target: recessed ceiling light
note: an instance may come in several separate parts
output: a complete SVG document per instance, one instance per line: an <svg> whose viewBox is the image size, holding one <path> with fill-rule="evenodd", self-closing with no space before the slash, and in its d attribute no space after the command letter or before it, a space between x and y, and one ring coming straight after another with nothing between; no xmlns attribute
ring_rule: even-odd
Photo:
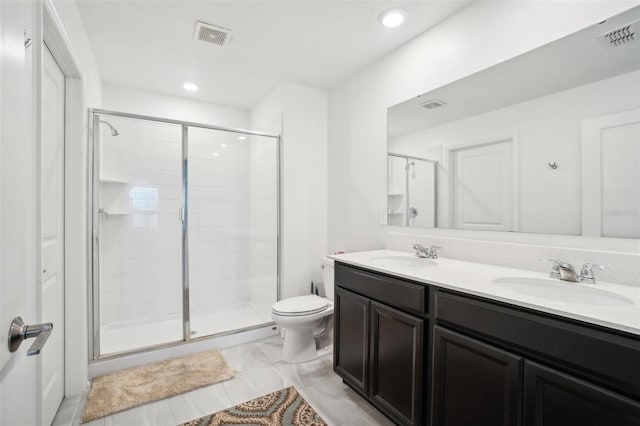
<svg viewBox="0 0 640 426"><path fill-rule="evenodd" d="M225 144L221 144L220 147L225 148L228 146Z"/></svg>
<svg viewBox="0 0 640 426"><path fill-rule="evenodd" d="M380 14L379 19L382 24L386 27L390 28L394 28L400 25L406 20L407 14L405 10L397 8L393 8L385 11Z"/></svg>
<svg viewBox="0 0 640 426"><path fill-rule="evenodd" d="M238 136L238 139L241 140L246 140L246 136Z"/></svg>
<svg viewBox="0 0 640 426"><path fill-rule="evenodd" d="M191 82L185 82L183 85L184 89L188 91L196 91L199 89L197 85Z"/></svg>
<svg viewBox="0 0 640 426"><path fill-rule="evenodd" d="M216 152L214 152L213 155L215 157L219 156L220 155Z"/></svg>

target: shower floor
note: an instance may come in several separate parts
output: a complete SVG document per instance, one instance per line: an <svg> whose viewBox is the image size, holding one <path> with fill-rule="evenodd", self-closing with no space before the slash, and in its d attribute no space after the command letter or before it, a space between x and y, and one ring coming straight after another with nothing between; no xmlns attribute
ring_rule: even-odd
<svg viewBox="0 0 640 426"><path fill-rule="evenodd" d="M182 340L182 319L176 317L162 320L107 324L102 326L100 335L101 341L100 349L101 355L106 355L148 347ZM191 337L196 338L266 324L272 322L271 317L257 311L250 303L222 308L215 312L193 313L190 320L191 324Z"/></svg>

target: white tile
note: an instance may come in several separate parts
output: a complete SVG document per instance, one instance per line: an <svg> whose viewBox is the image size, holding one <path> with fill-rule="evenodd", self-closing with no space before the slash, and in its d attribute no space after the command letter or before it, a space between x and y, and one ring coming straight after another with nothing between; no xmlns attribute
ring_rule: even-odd
<svg viewBox="0 0 640 426"><path fill-rule="evenodd" d="M155 424L156 412L156 406L153 404L148 404L142 406L109 416L104 419L105 423L105 426L152 426Z"/></svg>
<svg viewBox="0 0 640 426"><path fill-rule="evenodd" d="M174 426L181 423L201 417L207 413L201 413L201 411L188 396L188 394L184 394L156 402L156 412L155 425L161 425Z"/></svg>
<svg viewBox="0 0 640 426"><path fill-rule="evenodd" d="M369 412L364 415L346 423L345 426L392 426L395 424L380 412L376 410L372 410L374 411Z"/></svg>
<svg viewBox="0 0 640 426"><path fill-rule="evenodd" d="M222 410L235 405L227 393L223 383L219 383L213 385L194 390L186 394L185 397L202 413L199 417Z"/></svg>
<svg viewBox="0 0 640 426"><path fill-rule="evenodd" d="M256 398L269 393L282 389L291 385L291 383L282 377L274 367L270 366L252 368L245 371L238 372L233 380L230 380L223 383L225 389L231 400L233 405Z"/></svg>
<svg viewBox="0 0 640 426"><path fill-rule="evenodd" d="M326 379L304 388L297 388L302 397L306 399L309 404L330 424L344 424L355 420L361 417L375 409L359 395L356 392L344 385L339 377L334 375L334 377Z"/></svg>
<svg viewBox="0 0 640 426"><path fill-rule="evenodd" d="M324 356L315 360L302 363L292 363L280 362L276 363L276 367L282 376L298 388L304 388L309 387L333 378L338 378L333 371L332 358L328 356Z"/></svg>

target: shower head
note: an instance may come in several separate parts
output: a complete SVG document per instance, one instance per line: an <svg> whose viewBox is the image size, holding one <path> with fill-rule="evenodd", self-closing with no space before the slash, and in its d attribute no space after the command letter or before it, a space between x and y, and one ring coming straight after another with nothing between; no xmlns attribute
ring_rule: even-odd
<svg viewBox="0 0 640 426"><path fill-rule="evenodd" d="M104 120L100 120L100 123L103 123L110 127L111 135L113 136L117 136L119 135L119 131L111 125L112 124Z"/></svg>

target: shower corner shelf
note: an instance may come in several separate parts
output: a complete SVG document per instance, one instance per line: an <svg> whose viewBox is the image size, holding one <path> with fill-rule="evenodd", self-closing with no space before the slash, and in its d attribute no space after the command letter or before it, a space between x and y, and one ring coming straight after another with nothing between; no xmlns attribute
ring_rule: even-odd
<svg viewBox="0 0 640 426"><path fill-rule="evenodd" d="M405 195L404 193L390 193L389 192L388 197L401 197Z"/></svg>
<svg viewBox="0 0 640 426"><path fill-rule="evenodd" d="M99 179L100 183L111 184L128 184L129 182L128 180L123 178L117 177L102 177Z"/></svg>

